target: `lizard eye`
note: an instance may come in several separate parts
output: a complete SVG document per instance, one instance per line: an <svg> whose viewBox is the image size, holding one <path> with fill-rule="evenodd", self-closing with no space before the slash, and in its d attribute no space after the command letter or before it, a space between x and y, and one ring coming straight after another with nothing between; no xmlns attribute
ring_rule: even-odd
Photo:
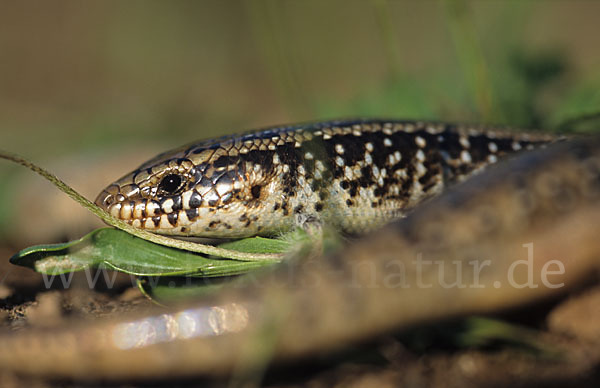
<svg viewBox="0 0 600 388"><path fill-rule="evenodd" d="M159 191L166 194L174 194L181 188L182 184L182 176L175 174L169 174L162 178L158 186Z"/></svg>

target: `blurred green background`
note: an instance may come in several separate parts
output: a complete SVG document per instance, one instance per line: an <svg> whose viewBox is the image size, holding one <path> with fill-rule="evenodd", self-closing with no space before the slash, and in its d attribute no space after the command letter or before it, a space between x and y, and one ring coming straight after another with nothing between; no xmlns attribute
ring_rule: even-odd
<svg viewBox="0 0 600 388"><path fill-rule="evenodd" d="M275 124L356 116L429 119L500 124L579 132L597 129L600 106L600 1L440 1L344 0L151 1L0 1L0 147L29 157L52 170L92 199L102 187L158 152L193 140ZM33 174L4 162L0 163L0 241L17 246L79 236L94 225L91 216Z"/></svg>

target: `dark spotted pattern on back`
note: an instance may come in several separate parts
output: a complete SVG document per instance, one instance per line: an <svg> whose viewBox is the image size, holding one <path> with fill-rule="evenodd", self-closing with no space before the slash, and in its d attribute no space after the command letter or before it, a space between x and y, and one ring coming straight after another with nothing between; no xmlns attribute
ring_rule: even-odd
<svg viewBox="0 0 600 388"><path fill-rule="evenodd" d="M309 220L331 225L346 232L361 233L403 215L422 200L438 193L447 185L461 180L510 153L534 147L552 140L551 136L518 134L491 129L440 123L365 120L329 122L274 128L239 136L227 137L185 146L158 156L110 186L101 193L95 202L115 216L132 224L158 233L216 237L239 237L282 232ZM164 182L180 182L179 188L172 187L166 192Z"/></svg>

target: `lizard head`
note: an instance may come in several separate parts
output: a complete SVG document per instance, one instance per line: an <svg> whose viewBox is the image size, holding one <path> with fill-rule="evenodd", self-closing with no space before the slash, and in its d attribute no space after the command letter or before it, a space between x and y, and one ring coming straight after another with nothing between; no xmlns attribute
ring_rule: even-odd
<svg viewBox="0 0 600 388"><path fill-rule="evenodd" d="M252 215L260 211L259 206L255 206L267 193L263 190L265 178L258 169L254 169L252 163L245 162L234 156L221 143L219 147L202 146L193 148L183 147L160 155L148 161L133 171L106 187L96 198L95 203L115 217L137 227L161 234L208 237L240 237L260 234L261 230L249 221L256 220Z"/></svg>

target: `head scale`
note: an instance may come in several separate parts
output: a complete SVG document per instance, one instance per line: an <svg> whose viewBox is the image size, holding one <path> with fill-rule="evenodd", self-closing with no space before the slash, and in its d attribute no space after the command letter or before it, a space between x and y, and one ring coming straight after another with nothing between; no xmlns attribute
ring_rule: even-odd
<svg viewBox="0 0 600 388"><path fill-rule="evenodd" d="M96 199L95 203L115 217L125 221L136 227L162 234L192 236L221 237L239 237L256 234L256 229L248 225L249 215L247 211L252 201L256 201L257 185L263 184L266 177L257 174L251 163L245 162L234 156L221 143L221 147L198 146L193 148L179 149L159 155L105 188Z"/></svg>

